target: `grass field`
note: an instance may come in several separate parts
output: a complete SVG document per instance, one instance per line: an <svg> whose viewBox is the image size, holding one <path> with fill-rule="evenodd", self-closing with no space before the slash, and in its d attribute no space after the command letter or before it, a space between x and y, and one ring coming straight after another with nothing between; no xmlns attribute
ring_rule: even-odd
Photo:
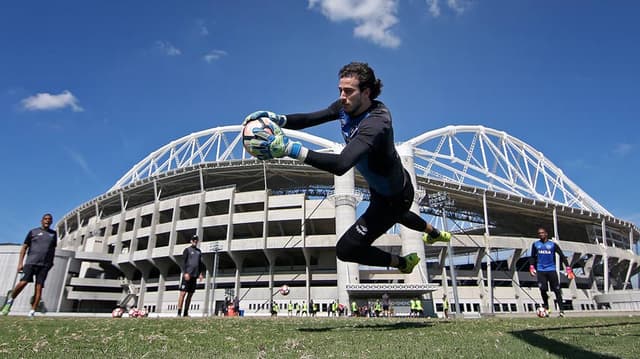
<svg viewBox="0 0 640 359"><path fill-rule="evenodd" d="M0 318L0 357L77 358L131 357L136 358L401 358L539 358L560 357L585 359L592 358L640 358L640 317L576 317L540 319L536 318L499 318L447 321L435 319L397 318L251 318L245 317L203 319L187 318L180 319L88 318L40 317L33 319L9 316Z"/></svg>

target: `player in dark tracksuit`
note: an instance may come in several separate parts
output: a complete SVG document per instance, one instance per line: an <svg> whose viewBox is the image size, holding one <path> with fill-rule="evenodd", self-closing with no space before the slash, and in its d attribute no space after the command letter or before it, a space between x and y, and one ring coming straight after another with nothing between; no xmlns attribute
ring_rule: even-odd
<svg viewBox="0 0 640 359"><path fill-rule="evenodd" d="M413 253L401 257L372 246L373 242L395 224L399 223L411 229L425 233L422 239L431 244L437 241L449 241L451 236L448 232L440 232L410 210L414 197L414 190L409 173L405 170L395 147L391 115L387 107L375 99L381 92L382 83L367 64L353 62L343 67L339 73L339 86L340 98L324 110L311 113L280 115L266 111L258 111L249 115L245 122L266 117L283 128L299 130L334 120L339 120L346 145L340 154L318 152L307 149L298 142L291 141L277 128L273 129L276 135L270 136L253 132L259 137L264 136L264 142L256 141L255 148L263 153L262 159L277 158L287 156L297 159L316 168L341 176L355 166L368 183L371 195L369 207L341 237L336 246L336 254L340 260L375 266L389 266L397 268L404 273L410 273L419 261L417 254Z"/></svg>
<svg viewBox="0 0 640 359"><path fill-rule="evenodd" d="M530 271L531 275L536 277L543 301L543 305L545 309L549 309L547 292L550 288L555 294L560 312L560 316L564 316L562 304L563 303L560 285L556 270L555 257L557 253L564 265L568 278L573 279L574 275L566 257L557 243L548 240L548 234L545 228L539 227L537 233L540 239L532 244L531 248L530 265Z"/></svg>
<svg viewBox="0 0 640 359"><path fill-rule="evenodd" d="M198 279L203 280L202 272L206 269L202 261L202 255L201 251L197 246L199 236L195 235L191 238L191 246L187 247L183 252L183 276L179 287L180 291L178 303L178 316L184 315L187 318L190 304L193 295L196 289L197 281ZM183 304L184 302L184 313L182 313Z"/></svg>
<svg viewBox="0 0 640 359"><path fill-rule="evenodd" d="M35 284L33 301L29 316L33 317L39 305L44 285L48 272L52 268L57 244L57 233L50 228L52 221L52 215L48 213L43 215L40 227L30 230L26 236L24 243L20 250L18 266L18 272L23 272L21 279L12 291L7 303L2 309L2 315L8 315L14 300L21 292L29 282L32 282L35 276Z"/></svg>

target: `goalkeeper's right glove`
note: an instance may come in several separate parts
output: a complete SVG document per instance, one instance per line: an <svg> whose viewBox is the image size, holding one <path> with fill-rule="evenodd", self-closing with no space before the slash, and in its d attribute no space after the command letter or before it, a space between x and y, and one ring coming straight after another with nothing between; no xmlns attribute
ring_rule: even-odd
<svg viewBox="0 0 640 359"><path fill-rule="evenodd" d="M250 121L265 117L272 121L280 127L284 127L288 118L284 115L277 114L273 112L269 111L259 110L261 111L256 111L248 115L244 120L242 124L243 126Z"/></svg>
<svg viewBox="0 0 640 359"><path fill-rule="evenodd" d="M530 265L529 267L529 271L531 276L536 276L537 272L534 265Z"/></svg>
<svg viewBox="0 0 640 359"><path fill-rule="evenodd" d="M274 138L270 141L269 146L270 153L273 158L280 158L286 156L302 161L305 160L309 150L300 143L296 141L292 141L285 135L281 129L276 128L274 134Z"/></svg>

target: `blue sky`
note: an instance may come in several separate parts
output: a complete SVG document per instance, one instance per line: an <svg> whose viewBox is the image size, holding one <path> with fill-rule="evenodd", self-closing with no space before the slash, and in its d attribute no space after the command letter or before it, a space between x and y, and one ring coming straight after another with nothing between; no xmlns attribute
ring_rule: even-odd
<svg viewBox="0 0 640 359"><path fill-rule="evenodd" d="M640 223L639 159L640 71L638 1L569 1L355 0L201 1L95 1L4 1L0 7L0 159L4 169L1 178L0 242L21 242L28 229L37 226L44 211L53 213L54 221L81 204L107 191L127 170L158 147L193 132L217 126L240 123L246 114L261 108L287 113L321 109L337 97L337 70L352 60L369 62L385 85L381 97L393 113L397 141L404 141L426 131L452 124L478 124L504 131L533 145L563 170L565 174L617 217ZM324 125L309 132L340 142L336 125Z"/></svg>

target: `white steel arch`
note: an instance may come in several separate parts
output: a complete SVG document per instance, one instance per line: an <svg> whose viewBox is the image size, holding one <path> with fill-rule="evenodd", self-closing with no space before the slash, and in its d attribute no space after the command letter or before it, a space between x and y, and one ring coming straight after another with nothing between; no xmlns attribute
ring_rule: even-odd
<svg viewBox="0 0 640 359"><path fill-rule="evenodd" d="M562 170L545 157L542 153L526 143L504 132L478 125L448 126L423 133L398 146L410 146L413 150L416 175L438 179L448 182L502 192L612 216L607 210L563 174ZM224 161L252 159L242 145L241 125L233 125L208 129L188 135L173 141L153 152L134 166L114 184L110 191L165 172L202 163ZM284 129L285 133L292 138L302 141L312 149L325 152L339 152L343 145L308 133Z"/></svg>
<svg viewBox="0 0 640 359"><path fill-rule="evenodd" d="M449 126L426 132L406 142L413 147L416 175L430 177L458 184L462 184L586 210L611 216L608 211L573 182L555 165L540 152L528 144L504 132L478 125Z"/></svg>
<svg viewBox="0 0 640 359"><path fill-rule="evenodd" d="M110 192L130 184L169 171L202 163L237 160L254 159L251 155L247 153L242 144L241 125L232 125L213 128L193 133L173 141L156 150L135 165L111 187ZM339 152L343 145L323 138L299 131L284 129L285 134L290 137L301 141L314 150L326 152Z"/></svg>

